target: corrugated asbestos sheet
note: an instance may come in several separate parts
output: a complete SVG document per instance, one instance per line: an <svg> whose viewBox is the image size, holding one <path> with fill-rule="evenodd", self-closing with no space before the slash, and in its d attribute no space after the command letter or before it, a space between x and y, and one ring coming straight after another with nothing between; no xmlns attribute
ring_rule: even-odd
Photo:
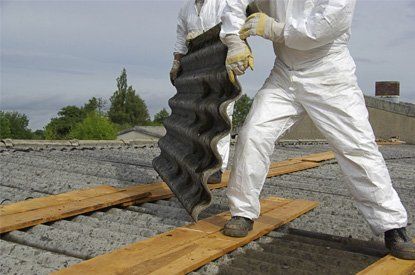
<svg viewBox="0 0 415 275"><path fill-rule="evenodd" d="M199 213L211 203L212 197L207 185L207 178L220 168L222 160L217 150L217 142L230 132L231 124L226 112L226 108L231 102L236 100L240 94L240 88L233 85L229 80L225 66L227 47L219 40L220 24L190 42L189 52L182 60L182 71L176 82L177 94L168 101L173 113L163 122L167 132L165 136L158 141L161 153L153 162L154 168L168 185L194 220L197 220Z"/></svg>
<svg viewBox="0 0 415 275"><path fill-rule="evenodd" d="M367 224L354 206L339 166L331 161L317 168L267 179L261 197L275 196L320 201L320 206L287 225L288 231L281 229L206 265L193 274L207 275L218 274L262 274L354 274L385 255L376 251L368 251L369 246L360 241L381 242L383 237L374 237ZM191 218L176 198L123 208L115 207L0 235L0 274L45 275L51 272L111 251L124 246L190 223ZM50 146L10 148L0 147L0 202L7 204L35 197L39 197L106 184L121 188L136 184L160 181L150 162L161 153L157 146L136 146L126 145L89 145L85 147L54 147ZM415 150L415 145L380 146L385 158L395 187L408 211L410 224L407 229L410 236L415 236ZM282 146L277 145L271 157L273 162L329 150L326 145L300 145L295 141L292 145L286 143ZM201 219L229 210L225 188L212 191L213 201L210 207L200 214ZM350 246L349 241L357 240L360 244ZM332 236L322 238L313 234L323 234Z"/></svg>

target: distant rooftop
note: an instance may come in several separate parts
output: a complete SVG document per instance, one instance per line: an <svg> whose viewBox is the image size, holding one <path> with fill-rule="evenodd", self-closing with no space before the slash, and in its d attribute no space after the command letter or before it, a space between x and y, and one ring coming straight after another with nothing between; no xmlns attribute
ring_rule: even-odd
<svg viewBox="0 0 415 275"><path fill-rule="evenodd" d="M121 139L123 138L126 139L149 138L147 139L156 138L160 138L166 134L166 129L162 126L136 126L131 128L123 130L118 133L118 138Z"/></svg>

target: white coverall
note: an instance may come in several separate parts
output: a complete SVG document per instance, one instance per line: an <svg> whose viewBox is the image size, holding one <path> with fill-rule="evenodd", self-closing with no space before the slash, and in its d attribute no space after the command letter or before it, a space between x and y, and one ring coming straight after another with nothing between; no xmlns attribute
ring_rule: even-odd
<svg viewBox="0 0 415 275"><path fill-rule="evenodd" d="M347 47L355 4L355 0L267 0L269 6L268 15L277 21L285 24L283 33L284 43L274 44L276 59L270 75L256 95L252 107L238 136L234 164L232 168L227 192L232 216L240 216L256 220L260 212L259 196L265 180L276 140L304 115L308 114L318 129L322 132L333 149L346 181L358 208L367 220L376 235L391 229L407 226L407 214L393 186L383 158L378 149L368 116L362 92L358 86L355 74L355 63L350 55ZM222 37L228 34L237 34L246 19L245 9L252 0L228 0L222 16Z"/></svg>
<svg viewBox="0 0 415 275"><path fill-rule="evenodd" d="M181 9L178 16L177 33L177 40L174 49L174 53L177 53L185 55L188 51L186 40L189 35L192 38L210 29L220 23L221 19L221 15L226 2L225 0L205 0L199 14L196 5L195 0L188 0ZM221 171L223 172L227 167L229 157L230 145L230 134L218 141L217 148L222 160L222 164ZM232 118L234 106L234 102L233 102L227 106L227 114L229 118L232 122Z"/></svg>

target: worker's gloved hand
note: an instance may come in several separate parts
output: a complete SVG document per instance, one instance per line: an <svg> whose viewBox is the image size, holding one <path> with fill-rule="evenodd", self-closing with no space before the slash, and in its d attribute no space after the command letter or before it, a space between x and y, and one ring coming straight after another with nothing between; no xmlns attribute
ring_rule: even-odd
<svg viewBox="0 0 415 275"><path fill-rule="evenodd" d="M272 41L276 43L282 43L284 38L283 36L284 24L276 21L264 13L254 13L248 17L245 23L242 27L239 33L241 39L245 39L250 36L260 36L264 38Z"/></svg>
<svg viewBox="0 0 415 275"><path fill-rule="evenodd" d="M253 57L250 49L246 42L240 39L239 35L233 34L235 35L228 35L220 40L228 47L226 62L226 68L231 82L234 84L236 83L235 75L240 75L244 74L245 70L249 67L253 70Z"/></svg>
<svg viewBox="0 0 415 275"><path fill-rule="evenodd" d="M181 65L179 60L174 60L172 66L171 70L170 71L170 80L173 86L175 85L175 81L181 68Z"/></svg>

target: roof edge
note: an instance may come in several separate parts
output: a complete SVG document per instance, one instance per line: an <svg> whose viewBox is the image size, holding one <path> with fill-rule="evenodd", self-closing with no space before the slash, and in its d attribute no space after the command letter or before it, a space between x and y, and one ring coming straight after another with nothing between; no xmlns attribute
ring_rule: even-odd
<svg viewBox="0 0 415 275"><path fill-rule="evenodd" d="M411 117L415 117L415 104L403 102L397 103L382 99L371 96L365 95L365 99L366 105L367 107L372 108L378 109L394 113Z"/></svg>
<svg viewBox="0 0 415 275"><path fill-rule="evenodd" d="M157 142L146 139L126 140L121 139L119 140L75 140L77 139L69 140L33 140L11 139L2 139L0 143L0 148L3 147L9 148L18 147L68 147L75 148L79 147L96 146L120 146L149 145L154 144Z"/></svg>

